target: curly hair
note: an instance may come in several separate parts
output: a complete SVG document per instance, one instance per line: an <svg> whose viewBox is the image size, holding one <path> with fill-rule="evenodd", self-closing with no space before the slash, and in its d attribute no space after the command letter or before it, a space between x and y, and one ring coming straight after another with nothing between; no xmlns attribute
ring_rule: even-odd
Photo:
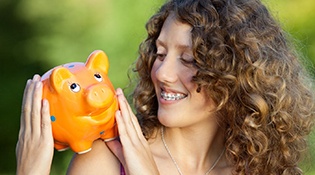
<svg viewBox="0 0 315 175"><path fill-rule="evenodd" d="M133 95L135 108L144 134L147 138L152 137L155 130L161 126L157 118L158 104L150 74L155 59L156 47L155 42L159 35L164 21L170 13L174 13L179 21L192 26L192 37L194 60L193 64L198 71L191 81L206 89L207 94L217 105L216 112L225 129L225 137L226 155L234 167L233 174L302 174L302 170L298 167L303 152L307 147L306 139L313 125L315 106L314 94L311 90L312 81L301 63L293 45L288 41L285 33L269 13L266 7L258 0L173 0L164 4L156 14L151 17L146 26L148 36L141 44L139 48L139 56L135 65L135 71L138 75L138 80Z"/></svg>

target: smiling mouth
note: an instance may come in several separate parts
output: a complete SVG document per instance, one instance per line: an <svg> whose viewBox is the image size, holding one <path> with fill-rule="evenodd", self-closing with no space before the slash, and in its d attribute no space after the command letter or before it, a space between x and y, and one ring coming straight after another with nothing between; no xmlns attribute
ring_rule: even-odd
<svg viewBox="0 0 315 175"><path fill-rule="evenodd" d="M161 92L161 96L164 100L169 101L171 101L180 100L186 97L187 97L187 95L178 93L167 93L164 91Z"/></svg>

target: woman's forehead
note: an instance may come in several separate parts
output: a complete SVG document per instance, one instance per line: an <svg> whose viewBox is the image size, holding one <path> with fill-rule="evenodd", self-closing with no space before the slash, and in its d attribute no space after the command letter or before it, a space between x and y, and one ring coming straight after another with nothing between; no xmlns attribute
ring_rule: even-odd
<svg viewBox="0 0 315 175"><path fill-rule="evenodd" d="M166 19L163 25L159 36L157 40L157 44L161 44L161 45L169 43L167 42L172 42L177 44L178 46L176 47L191 47L191 33L192 27L188 24L179 21L173 13L171 13Z"/></svg>

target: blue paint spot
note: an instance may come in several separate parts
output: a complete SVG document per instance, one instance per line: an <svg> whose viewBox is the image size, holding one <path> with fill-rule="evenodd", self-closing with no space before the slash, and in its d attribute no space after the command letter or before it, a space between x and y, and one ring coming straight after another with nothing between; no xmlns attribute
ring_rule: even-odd
<svg viewBox="0 0 315 175"><path fill-rule="evenodd" d="M56 120L55 116L51 116L50 118L52 122L55 122Z"/></svg>
<svg viewBox="0 0 315 175"><path fill-rule="evenodd" d="M67 67L72 68L76 65L70 65Z"/></svg>
<svg viewBox="0 0 315 175"><path fill-rule="evenodd" d="M103 135L104 133L104 131L102 131L101 130L100 135Z"/></svg>

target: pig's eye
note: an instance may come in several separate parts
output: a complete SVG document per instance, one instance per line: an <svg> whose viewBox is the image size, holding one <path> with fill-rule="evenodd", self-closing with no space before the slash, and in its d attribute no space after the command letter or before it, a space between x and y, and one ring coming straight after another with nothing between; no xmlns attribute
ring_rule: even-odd
<svg viewBox="0 0 315 175"><path fill-rule="evenodd" d="M80 88L79 84L75 83L73 83L70 85L70 89L74 92L79 92L81 88Z"/></svg>
<svg viewBox="0 0 315 175"><path fill-rule="evenodd" d="M103 80L101 75L97 73L95 74L94 75L95 79L99 82L101 82Z"/></svg>

